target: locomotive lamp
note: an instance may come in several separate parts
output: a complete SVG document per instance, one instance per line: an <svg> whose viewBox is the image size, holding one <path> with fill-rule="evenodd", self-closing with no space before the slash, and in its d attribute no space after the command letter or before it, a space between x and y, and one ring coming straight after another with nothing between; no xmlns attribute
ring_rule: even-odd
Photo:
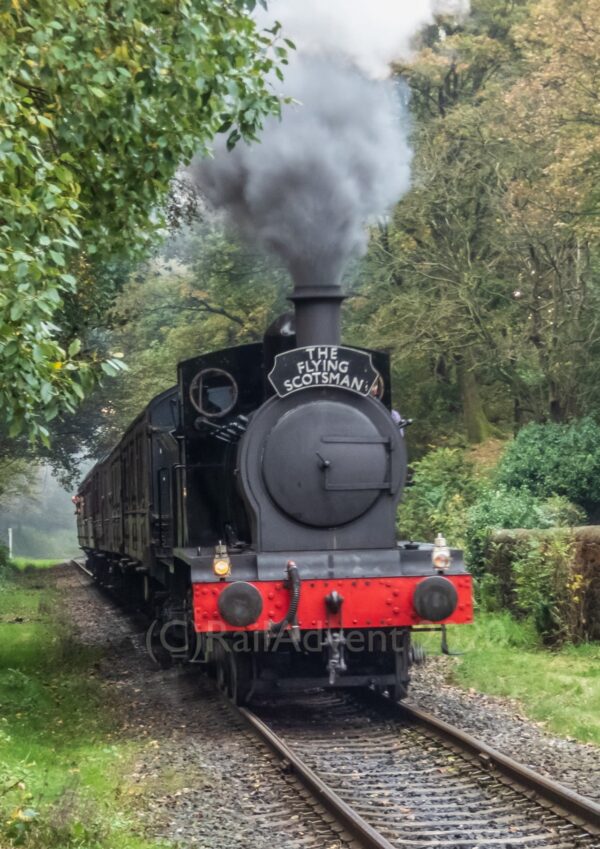
<svg viewBox="0 0 600 849"><path fill-rule="evenodd" d="M220 542L215 548L215 555L213 561L213 571L216 576L222 579L229 576L231 573L231 562L227 551L227 547Z"/></svg>
<svg viewBox="0 0 600 849"><path fill-rule="evenodd" d="M442 534L438 534L435 539L432 554L432 564L437 571L442 573L449 568L451 560L450 551L445 538Z"/></svg>

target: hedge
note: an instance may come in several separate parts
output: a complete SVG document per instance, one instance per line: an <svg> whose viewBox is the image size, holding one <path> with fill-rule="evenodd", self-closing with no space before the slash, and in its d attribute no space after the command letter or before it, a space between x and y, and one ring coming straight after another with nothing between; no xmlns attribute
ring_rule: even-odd
<svg viewBox="0 0 600 849"><path fill-rule="evenodd" d="M533 530L520 529L496 531L491 535L486 554L487 568L482 584L483 593L488 603L509 610L517 616L530 616L543 640L548 643L577 642L588 640L600 640L600 526Z"/></svg>

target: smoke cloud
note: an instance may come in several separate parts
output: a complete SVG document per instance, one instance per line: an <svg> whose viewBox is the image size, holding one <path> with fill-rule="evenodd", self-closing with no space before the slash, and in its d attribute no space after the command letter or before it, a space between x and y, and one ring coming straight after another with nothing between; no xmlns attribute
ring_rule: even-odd
<svg viewBox="0 0 600 849"><path fill-rule="evenodd" d="M391 61L408 56L413 36L438 13L465 13L465 0L329 0L272 0L268 12L260 11L259 26L271 26L275 19L282 21L284 35L293 39L297 48L286 71L282 93L298 102L284 106L282 118L267 120L259 144L239 143L232 152L227 151L224 140L215 147L214 158L192 162L191 174L202 192L215 207L226 210L236 225L282 258L299 286L336 286L349 258L363 250L366 244L365 223L374 216L383 214L409 189L411 156L406 86L389 78Z"/></svg>
<svg viewBox="0 0 600 849"><path fill-rule="evenodd" d="M391 62L410 57L412 39L423 27L433 22L436 15L447 15L461 17L469 12L469 0L270 0L267 11L261 9L257 16L259 26L270 27L275 19L282 22L284 34L295 42L300 53L318 54L347 59L370 77L385 78L389 76Z"/></svg>

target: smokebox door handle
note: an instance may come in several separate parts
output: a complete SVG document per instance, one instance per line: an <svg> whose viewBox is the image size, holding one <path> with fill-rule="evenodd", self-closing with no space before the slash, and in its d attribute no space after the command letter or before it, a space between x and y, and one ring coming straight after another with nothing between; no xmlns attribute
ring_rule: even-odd
<svg viewBox="0 0 600 849"><path fill-rule="evenodd" d="M322 457L322 456L319 452L315 452L320 461L320 465L323 470L326 470L331 467L331 461Z"/></svg>

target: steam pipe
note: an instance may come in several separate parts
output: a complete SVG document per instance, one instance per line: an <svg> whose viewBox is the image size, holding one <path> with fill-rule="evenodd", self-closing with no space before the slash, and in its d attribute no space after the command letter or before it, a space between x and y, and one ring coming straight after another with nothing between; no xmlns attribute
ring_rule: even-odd
<svg viewBox="0 0 600 849"><path fill-rule="evenodd" d="M287 571L289 584L291 588L291 598L289 608L283 619L278 622L272 622L269 629L271 634L279 634L283 632L289 623L293 630L297 628L297 613L300 600L301 585L301 581L297 565L293 560L289 560L287 564Z"/></svg>

